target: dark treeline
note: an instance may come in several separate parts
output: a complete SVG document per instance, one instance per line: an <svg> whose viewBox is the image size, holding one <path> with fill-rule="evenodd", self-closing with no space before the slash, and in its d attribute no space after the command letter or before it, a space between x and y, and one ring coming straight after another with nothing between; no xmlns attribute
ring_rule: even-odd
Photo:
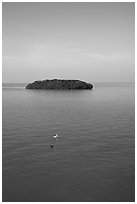
<svg viewBox="0 0 137 204"><path fill-rule="evenodd" d="M84 81L76 80L66 80L55 79L51 80L48 80L36 81L27 85L26 88L27 89L58 89L56 90L62 89L60 90L69 89L92 89L93 87L93 85L85 82Z"/></svg>

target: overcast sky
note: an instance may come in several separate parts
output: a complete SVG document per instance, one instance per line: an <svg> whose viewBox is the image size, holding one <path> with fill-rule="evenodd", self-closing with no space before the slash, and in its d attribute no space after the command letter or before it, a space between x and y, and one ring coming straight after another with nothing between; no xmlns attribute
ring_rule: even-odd
<svg viewBox="0 0 137 204"><path fill-rule="evenodd" d="M134 19L135 15L134 10L134 3L50 3L16 3L4 2L2 13L3 17L2 22L3 27L2 31L3 35L3 82L30 82L35 80L56 78L65 79L77 79L84 80L88 82L109 82L113 81L132 82L134 81L134 34Z"/></svg>

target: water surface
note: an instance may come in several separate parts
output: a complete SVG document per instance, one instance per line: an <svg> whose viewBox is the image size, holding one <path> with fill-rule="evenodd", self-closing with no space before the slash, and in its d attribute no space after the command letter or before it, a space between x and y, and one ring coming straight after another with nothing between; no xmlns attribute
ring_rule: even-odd
<svg viewBox="0 0 137 204"><path fill-rule="evenodd" d="M46 91L40 90L26 90L23 85L19 84L11 85L3 85L3 181L3 201L14 202L36 202L51 202L65 201L90 202L118 202L134 201L134 188L135 182L134 165L134 145L135 135L134 124L135 120L134 113L134 84L124 83L113 84L95 84L94 90L70 91L64 91L50 90ZM56 141L52 138L57 133L62 137ZM51 142L55 145L52 151L49 146Z"/></svg>

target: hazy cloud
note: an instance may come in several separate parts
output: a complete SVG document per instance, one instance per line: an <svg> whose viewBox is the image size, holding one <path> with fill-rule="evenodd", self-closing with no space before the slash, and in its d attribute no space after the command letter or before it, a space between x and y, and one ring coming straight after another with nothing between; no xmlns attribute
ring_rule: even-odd
<svg viewBox="0 0 137 204"><path fill-rule="evenodd" d="M34 78L54 77L79 78L90 81L134 81L134 3L52 3L13 3L5 2L3 5L3 82L15 82L19 81L24 82L30 81Z"/></svg>

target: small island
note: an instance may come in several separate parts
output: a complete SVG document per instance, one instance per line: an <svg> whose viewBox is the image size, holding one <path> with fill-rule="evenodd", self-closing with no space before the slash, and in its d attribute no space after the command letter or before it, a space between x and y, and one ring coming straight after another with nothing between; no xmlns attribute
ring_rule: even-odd
<svg viewBox="0 0 137 204"><path fill-rule="evenodd" d="M38 89L47 90L51 89L56 90L75 90L92 89L93 87L93 85L89 83L83 82L85 81L75 80L65 80L57 79L54 79L50 80L46 80L38 81L34 81L34 82L27 85L26 88L27 89Z"/></svg>

